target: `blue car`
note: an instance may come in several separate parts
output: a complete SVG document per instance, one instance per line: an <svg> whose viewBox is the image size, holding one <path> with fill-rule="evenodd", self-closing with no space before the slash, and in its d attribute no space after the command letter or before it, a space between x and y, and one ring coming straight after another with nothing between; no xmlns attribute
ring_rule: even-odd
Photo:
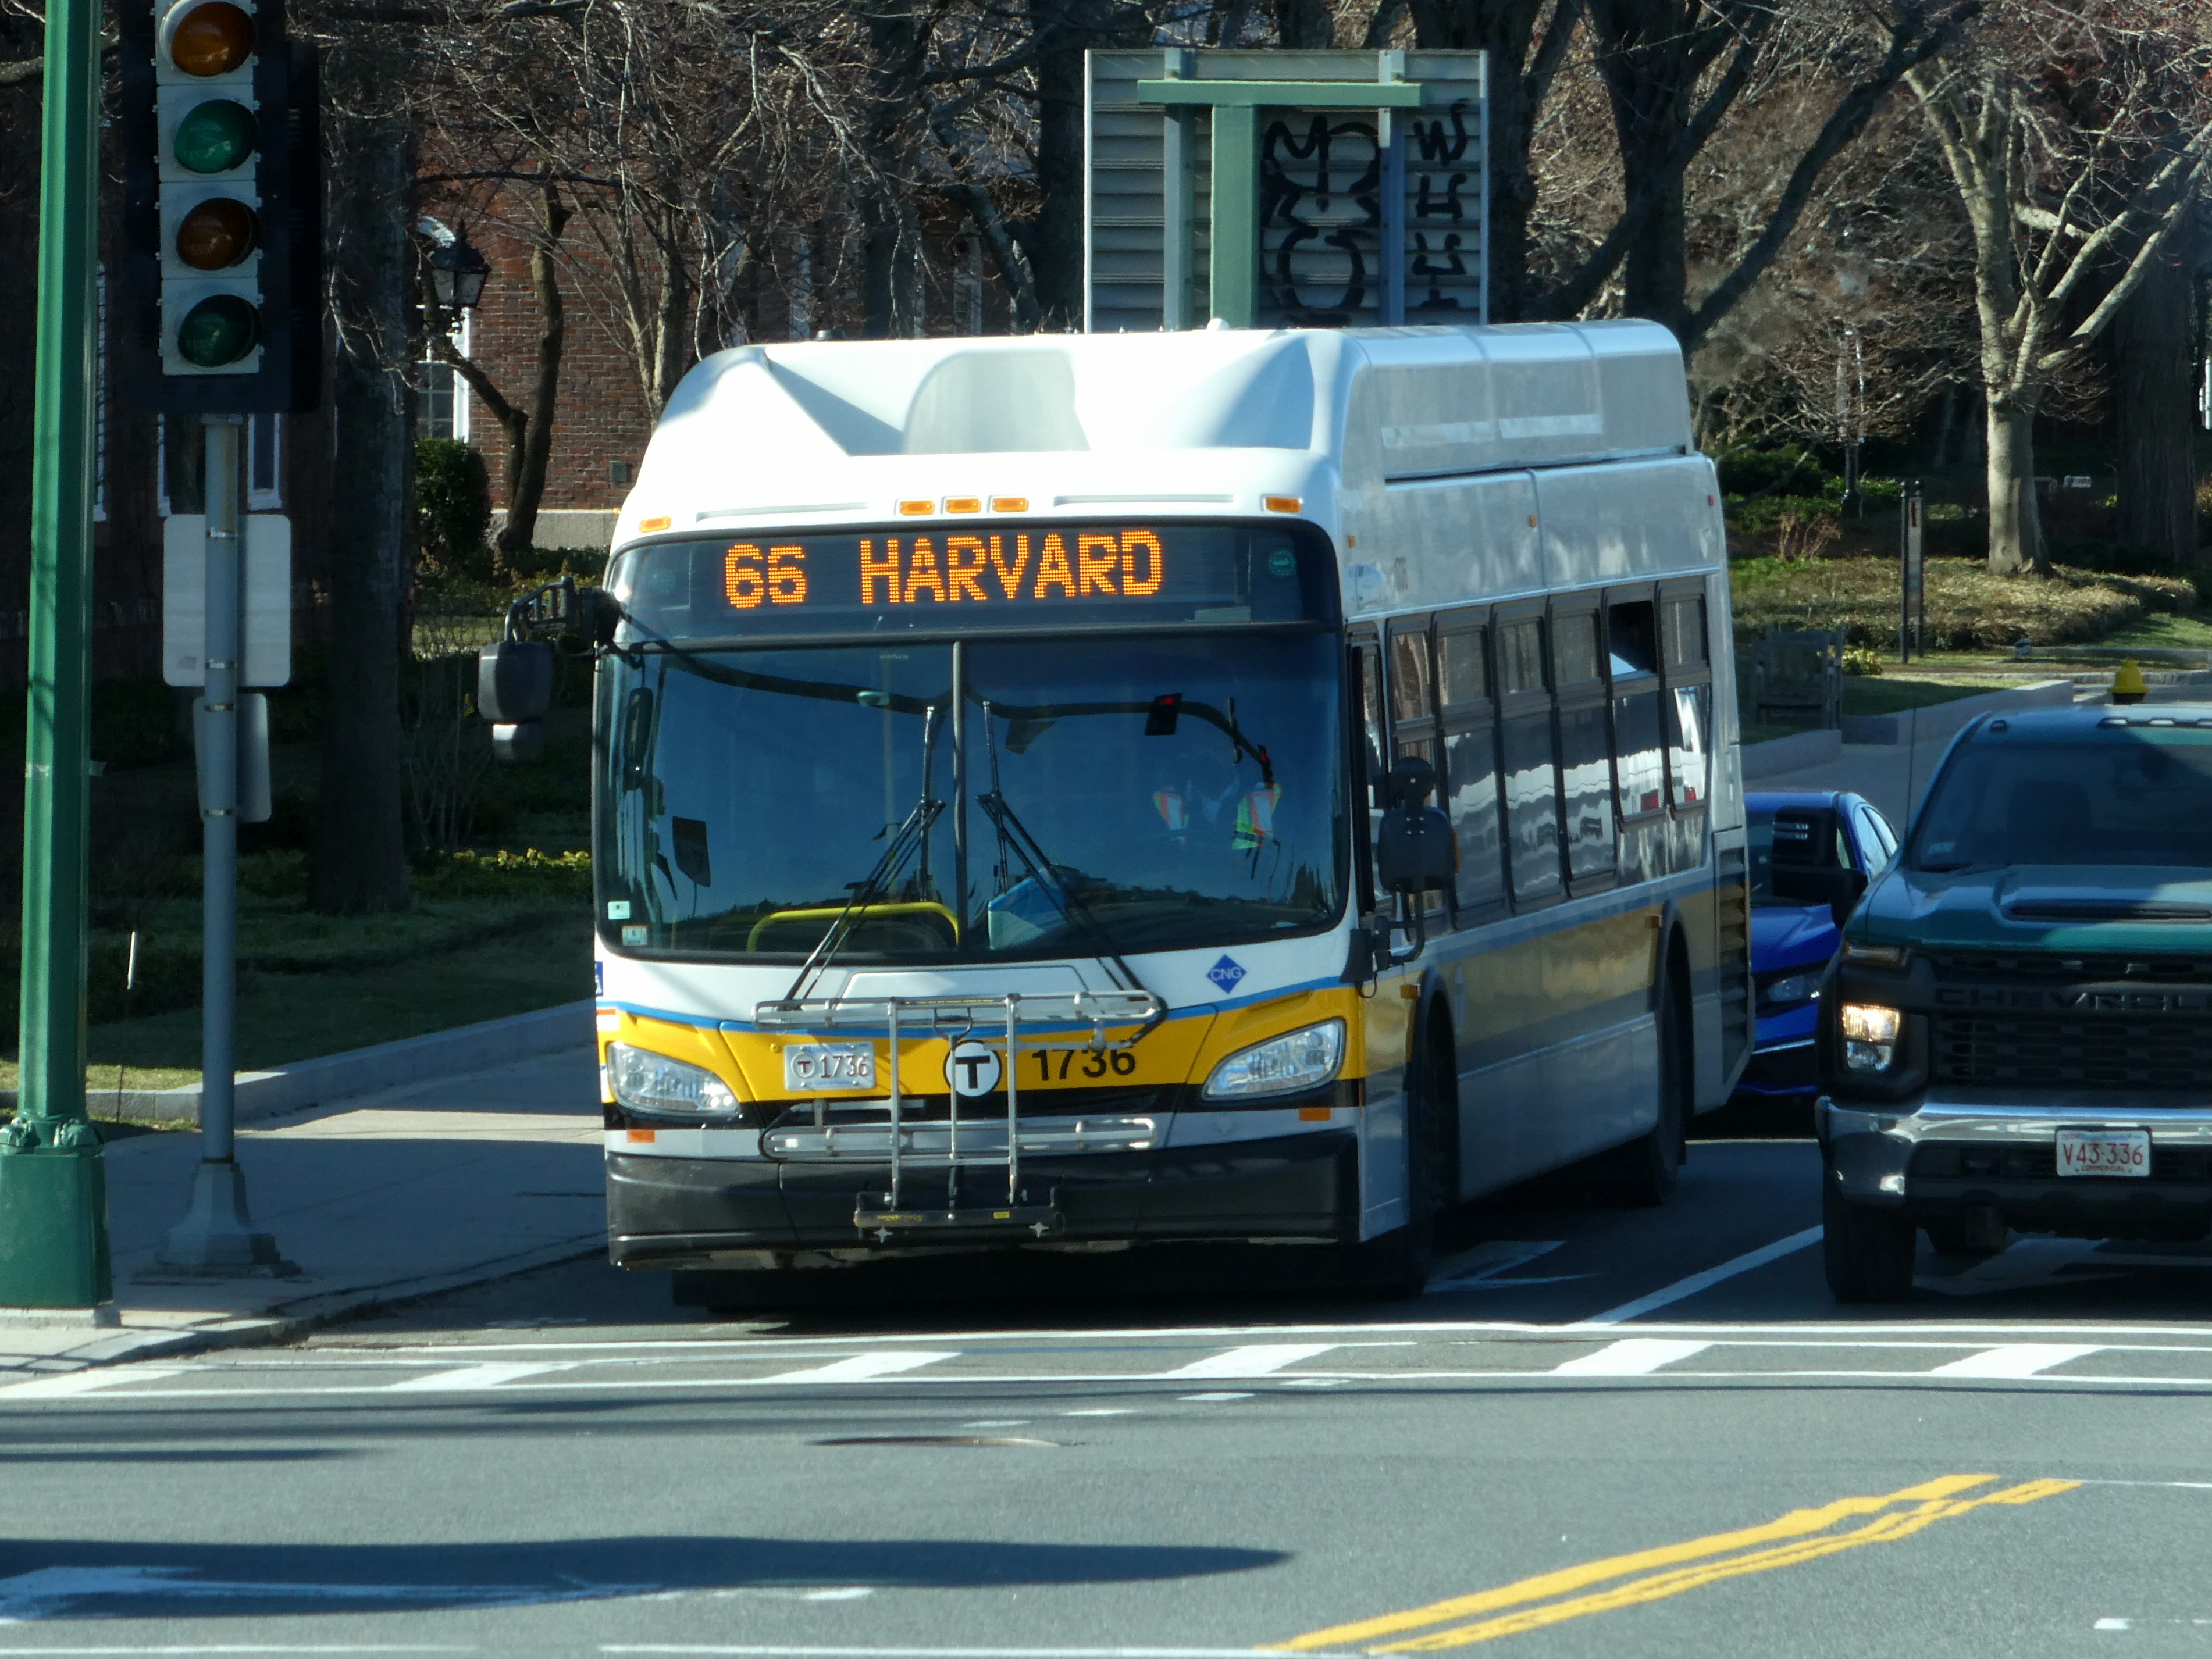
<svg viewBox="0 0 2212 1659"><path fill-rule="evenodd" d="M1775 897L1771 879L1776 814L1790 809L1827 809L1837 814L1835 863L1868 880L1887 865L1899 839L1885 817L1860 796L1832 791L1754 791L1747 793L1752 914L1751 957L1756 994L1757 1027L1753 1052L1737 1089L1739 1100L1808 1101L1816 1091L1814 1043L1820 982L1840 945L1841 928L1828 903L1807 904Z"/></svg>

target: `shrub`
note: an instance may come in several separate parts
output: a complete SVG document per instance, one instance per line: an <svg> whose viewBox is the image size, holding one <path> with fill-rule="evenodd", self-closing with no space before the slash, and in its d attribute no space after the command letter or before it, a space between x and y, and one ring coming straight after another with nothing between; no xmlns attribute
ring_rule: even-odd
<svg viewBox="0 0 2212 1659"><path fill-rule="evenodd" d="M415 473L422 560L440 575L489 580L495 573L489 537L491 510L489 475L482 457L465 442L433 437L417 441Z"/></svg>
<svg viewBox="0 0 2212 1659"><path fill-rule="evenodd" d="M1870 646L1850 645L1844 650L1842 666L1845 675L1861 676L1879 676L1883 671L1881 659L1878 652Z"/></svg>
<svg viewBox="0 0 2212 1659"><path fill-rule="evenodd" d="M1842 481L1831 477L1813 451L1801 445L1762 449L1747 446L1725 450L1715 458L1723 493L1733 496L1747 496L1767 493L1817 491L1825 494L1831 487L1839 496Z"/></svg>
<svg viewBox="0 0 2212 1659"><path fill-rule="evenodd" d="M592 891L591 859L587 852L547 853L533 848L518 851L457 851L416 876L414 891L422 899L488 898L514 899L589 899Z"/></svg>
<svg viewBox="0 0 2212 1659"><path fill-rule="evenodd" d="M1965 651L2008 648L2023 637L2042 645L2091 641L2154 612L2193 609L2197 593L2191 583L2171 577L2136 577L2063 568L2051 578L1996 576L1980 561L1930 558L1925 566L1928 648ZM1848 645L1885 649L1895 639L1899 599L1899 569L1893 559L1855 558L1793 562L1762 558L1737 560L1731 567L1738 637L1753 639L1769 625L1795 629L1844 630Z"/></svg>

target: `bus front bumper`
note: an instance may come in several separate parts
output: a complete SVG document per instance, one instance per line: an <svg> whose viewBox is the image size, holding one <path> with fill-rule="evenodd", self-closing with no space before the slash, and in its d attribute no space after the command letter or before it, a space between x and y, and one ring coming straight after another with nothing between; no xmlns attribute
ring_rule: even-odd
<svg viewBox="0 0 2212 1659"><path fill-rule="evenodd" d="M1357 1240L1360 1224L1357 1133L1350 1128L1146 1149L1024 1153L1018 1194L1008 1195L1003 1164L963 1164L957 1187L943 1164L906 1166L899 1185L902 1213L959 1215L958 1225L863 1230L860 1219L890 1188L889 1162L628 1153L611 1143L606 1165L610 1259L618 1266L678 1269L758 1265L781 1251L895 1254L903 1247L950 1244L989 1249L1030 1245L1186 1240Z"/></svg>

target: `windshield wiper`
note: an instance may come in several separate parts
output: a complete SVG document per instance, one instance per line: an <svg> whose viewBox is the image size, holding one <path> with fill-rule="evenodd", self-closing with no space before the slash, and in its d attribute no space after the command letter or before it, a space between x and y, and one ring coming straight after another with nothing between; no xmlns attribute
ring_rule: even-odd
<svg viewBox="0 0 2212 1659"><path fill-rule="evenodd" d="M1030 879L1070 924L1089 933L1123 990L1144 993L1147 990L1117 947L1111 934L1085 903L1073 883L1061 875L1062 867L1052 860L1002 795L991 702L981 703L992 786L990 792L975 796L978 806L991 818L1000 845L995 881L1001 894L1009 890L1006 853L1010 847L1028 869ZM1164 1003L1161 1009L1133 1040L1139 1040L1164 1017Z"/></svg>
<svg viewBox="0 0 2212 1659"><path fill-rule="evenodd" d="M883 901L908 860L918 852L921 854L923 881L927 881L929 835L932 827L947 803L933 796L933 753L939 705L927 705L924 715L924 776L922 793L896 831L872 869L862 881L851 884L852 895L804 963L783 1000L799 1001L842 948L857 921L872 906Z"/></svg>

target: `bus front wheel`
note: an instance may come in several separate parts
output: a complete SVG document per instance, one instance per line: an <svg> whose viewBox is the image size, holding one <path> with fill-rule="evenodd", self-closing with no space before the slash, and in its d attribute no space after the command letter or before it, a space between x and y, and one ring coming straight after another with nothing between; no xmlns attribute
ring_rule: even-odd
<svg viewBox="0 0 2212 1659"><path fill-rule="evenodd" d="M1422 1294L1436 1256L1446 1220L1458 1203L1457 1056L1448 1016L1433 1003L1420 1020L1407 1081L1405 1147L1408 1221L1406 1226L1355 1247L1357 1282L1377 1298L1395 1299Z"/></svg>

